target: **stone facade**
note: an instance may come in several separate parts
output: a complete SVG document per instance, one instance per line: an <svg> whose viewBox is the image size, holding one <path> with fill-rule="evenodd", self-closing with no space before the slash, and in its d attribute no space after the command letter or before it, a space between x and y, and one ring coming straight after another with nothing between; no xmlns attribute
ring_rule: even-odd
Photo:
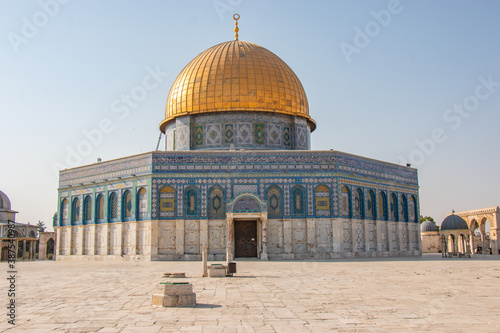
<svg viewBox="0 0 500 333"><path fill-rule="evenodd" d="M61 171L59 189L59 210L55 227L57 234L57 260L102 260L139 257L143 260L200 260L202 244L208 244L208 260L225 260L226 246L229 241L234 256L240 243L239 234L243 225L255 230L253 257L264 259L288 259L405 256L421 254L417 171L414 169L335 151L237 151L180 151L153 152Z"/></svg>
<svg viewBox="0 0 500 333"><path fill-rule="evenodd" d="M440 238L439 231L429 231L427 232L421 232L422 252L423 253L439 253L441 250L441 243Z"/></svg>

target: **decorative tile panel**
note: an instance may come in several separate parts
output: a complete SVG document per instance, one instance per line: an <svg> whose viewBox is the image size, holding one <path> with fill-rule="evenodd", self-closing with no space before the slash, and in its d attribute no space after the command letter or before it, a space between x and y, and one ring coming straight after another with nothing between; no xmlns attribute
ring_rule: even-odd
<svg viewBox="0 0 500 333"><path fill-rule="evenodd" d="M249 123L237 123L236 126L236 143L239 144L251 144L252 142L252 135L251 124Z"/></svg>
<svg viewBox="0 0 500 333"><path fill-rule="evenodd" d="M202 185L201 188L201 194L202 192L201 201L201 208L202 212L201 213L202 217L206 217L207 215L207 185Z"/></svg>
<svg viewBox="0 0 500 333"><path fill-rule="evenodd" d="M265 142L265 128L264 124L260 123L258 123L254 125L254 131L255 143L258 144L264 144Z"/></svg>
<svg viewBox="0 0 500 333"><path fill-rule="evenodd" d="M290 146L291 144L291 136L290 127L286 127L286 125L283 129L283 142L285 146Z"/></svg>
<svg viewBox="0 0 500 333"><path fill-rule="evenodd" d="M234 142L234 125L232 124L224 124L224 143L227 144L233 144Z"/></svg>
<svg viewBox="0 0 500 333"><path fill-rule="evenodd" d="M280 146L281 144L282 133L281 132L281 128L282 127L277 124L268 124L267 127L267 137L266 135L267 140L267 144Z"/></svg>
<svg viewBox="0 0 500 333"><path fill-rule="evenodd" d="M208 124L204 127L206 127L206 143L208 146L213 145L220 145L221 143L222 137L221 128L221 124Z"/></svg>
<svg viewBox="0 0 500 333"><path fill-rule="evenodd" d="M259 204L254 198L246 196L240 199L235 203L233 211L236 212L260 212L261 209Z"/></svg>
<svg viewBox="0 0 500 333"><path fill-rule="evenodd" d="M237 185L233 185L233 196L236 196L241 193L245 192L249 192L253 193L258 194L258 186L256 185L243 185L239 184Z"/></svg>
<svg viewBox="0 0 500 333"><path fill-rule="evenodd" d="M296 148L301 149L307 149L307 132L305 128L301 127L296 127Z"/></svg>
<svg viewBox="0 0 500 333"><path fill-rule="evenodd" d="M195 146L202 146L203 144L203 125L198 125L200 126L195 126L194 137L194 142Z"/></svg>
<svg viewBox="0 0 500 333"><path fill-rule="evenodd" d="M175 144L176 146L176 150L188 150L189 148L189 127L187 126L178 126L176 130L176 140Z"/></svg>

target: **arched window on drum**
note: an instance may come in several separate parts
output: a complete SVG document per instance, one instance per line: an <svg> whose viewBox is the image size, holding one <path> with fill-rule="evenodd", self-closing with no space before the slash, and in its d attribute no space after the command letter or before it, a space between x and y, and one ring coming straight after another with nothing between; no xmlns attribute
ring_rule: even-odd
<svg viewBox="0 0 500 333"><path fill-rule="evenodd" d="M159 196L160 218L167 218L174 217L175 215L175 189L170 186L164 186L160 189Z"/></svg>
<svg viewBox="0 0 500 333"><path fill-rule="evenodd" d="M323 185L319 185L315 190L315 215L318 216L330 216L331 207L330 202L330 190L327 186Z"/></svg>
<svg viewBox="0 0 500 333"><path fill-rule="evenodd" d="M267 191L268 213L268 217L271 218L282 218L283 215L281 190L277 187L275 186L271 186Z"/></svg>

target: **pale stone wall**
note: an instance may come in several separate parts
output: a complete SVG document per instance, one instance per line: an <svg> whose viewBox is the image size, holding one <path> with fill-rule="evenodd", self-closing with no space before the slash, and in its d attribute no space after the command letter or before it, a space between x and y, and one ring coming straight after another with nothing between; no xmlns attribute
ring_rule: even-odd
<svg viewBox="0 0 500 333"><path fill-rule="evenodd" d="M422 243L422 253L439 253L440 251L441 244L440 243L440 239L439 232L437 231L431 231L427 232L423 232L421 233Z"/></svg>
<svg viewBox="0 0 500 333"><path fill-rule="evenodd" d="M225 255L226 244L227 224L226 220L210 220L208 226L208 256L219 255Z"/></svg>
<svg viewBox="0 0 500 333"><path fill-rule="evenodd" d="M225 260L227 241L227 220L183 220L171 221L153 220L91 225L69 226L57 227L58 240L57 251L57 260L79 259L106 260L117 259L121 257L125 260L136 258L143 260L199 260L201 256L201 244L208 244L208 260ZM408 256L421 255L421 249L426 252L439 250L439 236L429 238L426 234L421 242L419 223L414 223L341 218L303 218L301 219L270 219L266 223L265 241L261 241L264 234L261 229L258 234L260 248L266 245L269 259L286 259L367 257Z"/></svg>
<svg viewBox="0 0 500 333"><path fill-rule="evenodd" d="M158 251L158 255L169 255L171 256L175 255L176 244L175 231L175 221L159 221L159 230Z"/></svg>

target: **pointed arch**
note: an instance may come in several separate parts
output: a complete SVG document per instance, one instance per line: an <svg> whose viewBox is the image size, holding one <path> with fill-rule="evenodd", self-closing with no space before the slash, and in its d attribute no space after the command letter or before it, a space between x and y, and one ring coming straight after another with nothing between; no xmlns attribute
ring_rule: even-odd
<svg viewBox="0 0 500 333"><path fill-rule="evenodd" d="M370 189L368 192L367 198L366 209L366 214L365 214L367 218L374 220L376 219L376 202L375 195L374 191Z"/></svg>
<svg viewBox="0 0 500 333"><path fill-rule="evenodd" d="M67 199L63 199L60 206L60 224L61 226L65 226L69 224L68 213L68 201Z"/></svg>
<svg viewBox="0 0 500 333"><path fill-rule="evenodd" d="M166 185L161 188L159 192L159 204L160 218L170 218L175 217L175 191L173 187Z"/></svg>
<svg viewBox="0 0 500 333"><path fill-rule="evenodd" d="M109 201L108 205L109 209L109 217L108 221L115 221L119 219L118 208L118 197L116 193L115 192L111 192L109 196Z"/></svg>
<svg viewBox="0 0 500 333"><path fill-rule="evenodd" d="M331 194L330 190L327 186L323 185L319 185L315 190L314 194L315 196L315 215L318 216L330 216L331 208L330 200Z"/></svg>
<svg viewBox="0 0 500 333"><path fill-rule="evenodd" d="M364 199L363 192L361 188L357 188L355 192L354 205L354 212L353 216L356 217L360 218L364 218Z"/></svg>
<svg viewBox="0 0 500 333"><path fill-rule="evenodd" d="M104 198L103 194L99 194L96 199L96 221L100 221L98 222L104 221Z"/></svg>
<svg viewBox="0 0 500 333"><path fill-rule="evenodd" d="M395 193L392 193L390 197L389 208L389 219L393 221L398 221L398 211L397 198Z"/></svg>
<svg viewBox="0 0 500 333"><path fill-rule="evenodd" d="M402 221L408 222L408 205L407 198L405 194L402 194L399 206L400 206L399 211L399 219Z"/></svg>
<svg viewBox="0 0 500 333"><path fill-rule="evenodd" d="M383 220L388 220L388 207L387 198L386 194L382 191L380 193L379 191L378 210L377 218Z"/></svg>
<svg viewBox="0 0 500 333"><path fill-rule="evenodd" d="M136 204L137 210L137 219L139 220L143 220L148 218L148 203L147 190L143 187L141 187L137 193L137 206Z"/></svg>
<svg viewBox="0 0 500 333"><path fill-rule="evenodd" d="M74 198L73 200L71 214L71 224L74 225L80 224L80 202L79 198Z"/></svg>
<svg viewBox="0 0 500 333"><path fill-rule="evenodd" d="M409 203L409 209L408 207L409 215L409 221L414 222L418 222L418 211L416 199L414 195L411 195Z"/></svg>
<svg viewBox="0 0 500 333"><path fill-rule="evenodd" d="M305 205L304 207L305 199L305 191L303 187L299 185L293 188L291 197L292 203L292 215L295 216L305 216L306 212Z"/></svg>
<svg viewBox="0 0 500 333"><path fill-rule="evenodd" d="M226 217L226 199L224 190L220 186L216 185L211 188L209 192L209 209L208 214L209 218L215 218L222 219Z"/></svg>
<svg viewBox="0 0 500 333"><path fill-rule="evenodd" d="M276 186L270 186L267 190L266 195L268 206L268 217L273 218L282 218L283 216L283 206L282 193L280 188Z"/></svg>
<svg viewBox="0 0 500 333"><path fill-rule="evenodd" d="M83 216L83 224L90 224L92 220L92 199L90 195L86 195L84 199Z"/></svg>
<svg viewBox="0 0 500 333"><path fill-rule="evenodd" d="M199 205L198 201L199 197L198 193L198 189L194 187L191 187L186 190L184 198L185 198L185 205L184 203L186 215L188 217L197 217L198 215L198 209Z"/></svg>
<svg viewBox="0 0 500 333"><path fill-rule="evenodd" d="M350 189L346 186L345 185L342 189L341 194L341 204L342 202L341 211L341 216L346 217L351 217L352 210L352 206Z"/></svg>
<svg viewBox="0 0 500 333"><path fill-rule="evenodd" d="M131 220L133 215L132 212L133 205L132 202L132 194L130 190L126 190L123 194L122 201L122 220L124 221Z"/></svg>

